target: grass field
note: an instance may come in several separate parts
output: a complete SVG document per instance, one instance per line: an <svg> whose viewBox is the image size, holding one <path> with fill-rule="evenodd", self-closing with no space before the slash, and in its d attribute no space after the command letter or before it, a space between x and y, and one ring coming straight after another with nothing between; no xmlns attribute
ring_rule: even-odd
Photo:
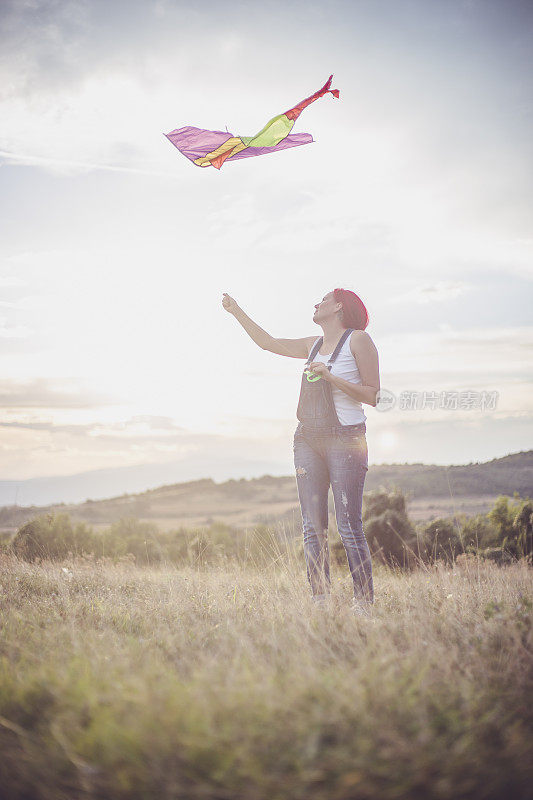
<svg viewBox="0 0 533 800"><path fill-rule="evenodd" d="M118 564L84 559L69 563L30 565L3 555L0 703L0 781L2 798L62 800L77 798L193 798L259 800L289 798L312 800L428 798L531 798L533 775L532 760L533 572L524 561L504 568L463 556L452 570L440 564L403 574L377 564L374 574L376 599L373 619L355 617L349 612L350 585L348 570L332 564L333 606L327 611L313 608L301 561L288 557L261 568L226 562L218 566L139 568L126 561Z"/></svg>

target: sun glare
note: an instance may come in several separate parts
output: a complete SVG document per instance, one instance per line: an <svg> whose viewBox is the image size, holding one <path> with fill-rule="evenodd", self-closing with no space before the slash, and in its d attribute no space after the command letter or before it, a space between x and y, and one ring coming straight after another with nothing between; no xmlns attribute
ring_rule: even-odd
<svg viewBox="0 0 533 800"><path fill-rule="evenodd" d="M382 431L377 434L377 441L379 448L383 451L388 453L394 450L398 442L398 436L393 430L387 429Z"/></svg>

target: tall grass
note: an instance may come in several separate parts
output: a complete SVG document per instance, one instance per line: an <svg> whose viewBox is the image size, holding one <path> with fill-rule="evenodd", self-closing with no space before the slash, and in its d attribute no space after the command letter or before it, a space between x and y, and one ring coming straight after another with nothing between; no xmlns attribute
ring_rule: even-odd
<svg viewBox="0 0 533 800"><path fill-rule="evenodd" d="M314 609L299 554L287 550L256 565L233 561L176 568L167 563L155 568L87 559L31 565L3 555L0 677L0 784L3 799L65 800L76 798L212 798L325 800L423 798L531 798L533 599L531 571L525 561L503 567L472 557L461 557L453 568L438 563L406 574L378 564L374 574L376 599L373 619L354 617L348 609L352 586L347 568L332 563L333 603L331 610Z"/></svg>

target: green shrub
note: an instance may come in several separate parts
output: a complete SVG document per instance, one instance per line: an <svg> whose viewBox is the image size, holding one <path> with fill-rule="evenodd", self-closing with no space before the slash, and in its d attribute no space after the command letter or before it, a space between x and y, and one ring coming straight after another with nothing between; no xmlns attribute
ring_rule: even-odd
<svg viewBox="0 0 533 800"><path fill-rule="evenodd" d="M480 514L475 516L464 519L462 523L461 534L465 549L483 549L497 544L498 540L498 532L493 522L489 519L487 515Z"/></svg>
<svg viewBox="0 0 533 800"><path fill-rule="evenodd" d="M499 496L494 507L487 516L496 529L497 544L516 558L531 556L533 552L533 503L530 497L523 499L515 492L513 498L503 495Z"/></svg>
<svg viewBox="0 0 533 800"><path fill-rule="evenodd" d="M38 559L63 559L70 553L77 555L94 552L95 540L93 530L83 523L73 525L68 515L63 513L61 514L40 516L28 522L19 529L12 542L12 548L16 555L24 560L32 562Z"/></svg>
<svg viewBox="0 0 533 800"><path fill-rule="evenodd" d="M161 559L161 553L158 544L158 530L156 524L144 522L132 517L126 517L118 520L100 534L99 538L97 555L104 555L117 559L130 553L135 557L136 563L143 564L158 563Z"/></svg>
<svg viewBox="0 0 533 800"><path fill-rule="evenodd" d="M294 541L280 535L267 525L259 525L250 530L239 530L221 522L213 522L209 528L181 528L171 531L160 531L155 524L128 517L120 519L98 534L83 523L74 524L66 514L41 516L28 522L19 529L11 544L12 551L19 557L30 562L40 559L60 560L72 555L92 554L98 558L110 558L116 561L130 554L138 565L156 565L167 562L182 565L214 565L227 559L262 566L277 560L294 549Z"/></svg>
<svg viewBox="0 0 533 800"><path fill-rule="evenodd" d="M393 566L398 566L411 568L417 562L416 541L416 535L407 514L405 503L406 499L402 490L397 487L392 490L382 488L367 493L364 498L363 517L363 524L366 537L373 557L384 563Z"/></svg>
<svg viewBox="0 0 533 800"><path fill-rule="evenodd" d="M461 532L457 525L451 520L446 518L439 518L424 526L419 537L419 551L421 556L426 563L431 563L438 559L443 561L448 564L453 564L456 556L465 551Z"/></svg>

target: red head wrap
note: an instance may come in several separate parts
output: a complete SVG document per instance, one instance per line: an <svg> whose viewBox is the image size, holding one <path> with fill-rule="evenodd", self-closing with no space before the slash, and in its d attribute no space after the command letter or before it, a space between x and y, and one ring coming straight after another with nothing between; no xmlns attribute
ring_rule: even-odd
<svg viewBox="0 0 533 800"><path fill-rule="evenodd" d="M342 315L342 323L345 328L353 328L359 330L365 330L369 322L369 317L368 312L364 304L357 294L350 290L338 288L333 290L335 301L342 303L343 312Z"/></svg>

